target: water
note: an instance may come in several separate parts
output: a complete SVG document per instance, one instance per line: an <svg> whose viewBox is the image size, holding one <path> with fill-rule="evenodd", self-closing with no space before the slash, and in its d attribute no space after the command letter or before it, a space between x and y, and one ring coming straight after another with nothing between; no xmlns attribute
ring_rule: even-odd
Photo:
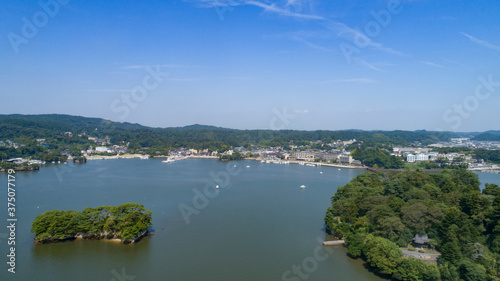
<svg viewBox="0 0 500 281"><path fill-rule="evenodd" d="M84 165L56 165L43 168L37 172L16 174L16 212L18 220L16 231L16 274L8 273L6 264L8 251L5 227L0 230L0 260L2 264L0 280L114 280L301 280L383 280L364 269L362 261L348 258L344 247L329 247L330 254L316 241L326 239L323 230L323 216L337 187L348 182L363 171L323 167L265 164L254 161L243 161L224 163L214 160L191 159L172 163L163 163L159 160L126 159L91 161ZM76 241L33 246L33 236L30 232L30 225L36 216L48 210L81 210L87 206L118 205L127 202L138 202L153 212L155 234L132 246L109 241ZM180 211L180 206L189 207L196 213L188 217L188 224ZM486 174L489 182L499 183L500 176L480 173L480 180ZM7 224L6 203L2 203L2 224ZM203 201L196 194L202 194L207 186L210 197ZM7 186L7 174L0 174L0 184ZM6 188L0 193L0 202L6 202ZM224 182L214 182L212 175L218 176ZM301 266L300 272L293 271L294 266ZM215 187L218 183L221 187L216 194ZM305 189L298 188L302 184L306 185Z"/></svg>

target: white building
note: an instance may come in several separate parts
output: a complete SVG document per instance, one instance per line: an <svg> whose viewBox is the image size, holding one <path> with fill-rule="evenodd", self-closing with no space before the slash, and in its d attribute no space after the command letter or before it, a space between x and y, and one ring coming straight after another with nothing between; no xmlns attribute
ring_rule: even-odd
<svg viewBox="0 0 500 281"><path fill-rule="evenodd" d="M410 163L414 163L416 160L416 156L412 154L407 154L407 162Z"/></svg>
<svg viewBox="0 0 500 281"><path fill-rule="evenodd" d="M425 154L421 153L419 154L417 154L416 157L416 161L427 161L429 160L429 156Z"/></svg>
<svg viewBox="0 0 500 281"><path fill-rule="evenodd" d="M354 161L353 160L352 156L343 154L344 155L339 155L338 158L338 162L341 163L346 163L350 164Z"/></svg>
<svg viewBox="0 0 500 281"><path fill-rule="evenodd" d="M108 148L104 146L99 146L95 148L96 153L104 153L108 152Z"/></svg>

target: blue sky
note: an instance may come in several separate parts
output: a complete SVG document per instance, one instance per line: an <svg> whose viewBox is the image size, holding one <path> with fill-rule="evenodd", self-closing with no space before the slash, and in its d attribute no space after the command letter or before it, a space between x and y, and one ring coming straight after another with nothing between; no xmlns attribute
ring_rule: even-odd
<svg viewBox="0 0 500 281"><path fill-rule="evenodd" d="M498 106L500 102L500 1L429 0L399 1L240 0L170 1L90 1L62 0L22 1L6 0L1 7L0 82L1 113L39 114L44 113L62 113L138 123L158 127L182 126L197 123L241 129L350 129L480 131L498 128Z"/></svg>

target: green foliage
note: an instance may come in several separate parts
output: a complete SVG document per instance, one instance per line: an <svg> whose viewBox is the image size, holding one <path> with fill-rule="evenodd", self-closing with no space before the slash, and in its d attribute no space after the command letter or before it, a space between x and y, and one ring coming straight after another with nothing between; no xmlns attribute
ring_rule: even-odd
<svg viewBox="0 0 500 281"><path fill-rule="evenodd" d="M419 171L391 172L386 174L369 172L360 175L344 186L340 187L332 198L332 205L328 210L325 220L327 227L334 232L339 231L346 238L349 256L363 258L380 273L393 274L394 278L401 280L493 280L498 281L499 274L500 240L500 187L488 184L482 193L479 188L480 183L476 174L465 170L457 170L445 170L439 174L430 175ZM415 234L427 234L431 239L428 247L437 249L442 254L439 267L427 265L419 261L398 258L395 249L408 246Z"/></svg>
<svg viewBox="0 0 500 281"><path fill-rule="evenodd" d="M94 235L101 236L110 233L116 238L124 240L136 237L142 232L148 229L152 222L151 215L151 211L147 211L144 206L136 203L126 203L117 207L113 206L103 206L95 208L85 208L82 212L74 211L60 211L56 210L48 211L37 216L33 222L31 230L35 235L35 239L40 242L45 242L61 240L73 238L78 235Z"/></svg>
<svg viewBox="0 0 500 281"><path fill-rule="evenodd" d="M393 276L396 280L412 281L435 280L440 280L440 275L437 266L433 265L428 265L421 260L413 258L404 258L399 264L396 271Z"/></svg>
<svg viewBox="0 0 500 281"><path fill-rule="evenodd" d="M350 154L354 159L362 161L363 164L367 166L376 168L395 169L399 169L404 168L404 161L399 157L389 155L391 154L387 150L383 149L373 148L369 148L365 149L356 149Z"/></svg>

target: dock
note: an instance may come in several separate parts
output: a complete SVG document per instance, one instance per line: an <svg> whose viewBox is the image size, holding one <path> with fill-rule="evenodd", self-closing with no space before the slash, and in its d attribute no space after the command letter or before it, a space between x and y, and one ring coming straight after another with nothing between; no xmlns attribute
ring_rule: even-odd
<svg viewBox="0 0 500 281"><path fill-rule="evenodd" d="M334 240L330 241L325 241L322 243L324 247L325 246L333 246L344 245L345 243L345 241L343 240Z"/></svg>

